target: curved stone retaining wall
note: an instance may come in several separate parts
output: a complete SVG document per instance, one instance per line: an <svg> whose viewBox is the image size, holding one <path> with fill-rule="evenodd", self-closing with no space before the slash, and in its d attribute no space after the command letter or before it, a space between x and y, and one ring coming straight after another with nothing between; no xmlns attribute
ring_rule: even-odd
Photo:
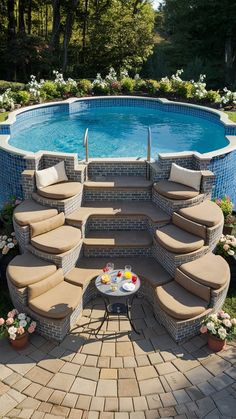
<svg viewBox="0 0 236 419"><path fill-rule="evenodd" d="M43 152L33 153L11 147L8 143L10 135L25 119L32 118L45 114L55 114L59 112L77 112L81 109L105 106L136 106L187 114L210 120L215 123L224 125L229 145L217 151L203 154L192 152L160 154L157 162L158 170L150 170L153 180L168 177L171 164L174 161L183 166L198 170L204 170L208 169L214 172L216 176L213 192L213 197L229 195L236 205L236 124L229 121L226 115L221 112L199 106L169 101L165 99L160 99L133 97L105 97L101 98L71 99L67 101L44 105L38 105L12 112L6 122L0 124L0 204L13 195L22 199L21 172L26 169L33 169L47 167L65 158L67 164L67 172L73 180L75 173L75 168L79 163L76 154ZM127 159L95 159L91 165L89 172L93 175L97 173L98 167L102 167L103 175L112 173L116 174L117 168L123 161L127 162ZM140 176L144 174L142 165L140 165ZM133 157L129 162L138 162ZM135 175L139 175L137 164Z"/></svg>

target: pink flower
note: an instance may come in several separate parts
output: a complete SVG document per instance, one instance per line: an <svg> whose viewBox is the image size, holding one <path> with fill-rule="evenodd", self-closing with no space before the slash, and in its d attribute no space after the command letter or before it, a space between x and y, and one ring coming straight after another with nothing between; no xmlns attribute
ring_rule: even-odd
<svg viewBox="0 0 236 419"><path fill-rule="evenodd" d="M9 317L13 317L18 314L18 311L15 309L14 309L8 313L7 316Z"/></svg>
<svg viewBox="0 0 236 419"><path fill-rule="evenodd" d="M28 329L28 331L30 334L34 332L35 330L35 328L31 325Z"/></svg>
<svg viewBox="0 0 236 419"><path fill-rule="evenodd" d="M228 313L224 313L221 317L225 319L230 319L230 315Z"/></svg>
<svg viewBox="0 0 236 419"><path fill-rule="evenodd" d="M208 330L206 326L204 325L202 325L200 329L200 332L203 333L207 333Z"/></svg>
<svg viewBox="0 0 236 419"><path fill-rule="evenodd" d="M14 321L13 317L9 317L6 321L7 326L8 325L12 325Z"/></svg>
<svg viewBox="0 0 236 419"><path fill-rule="evenodd" d="M20 325L17 329L17 333L20 335L24 334L25 333L25 329L21 326Z"/></svg>
<svg viewBox="0 0 236 419"><path fill-rule="evenodd" d="M223 248L225 251L229 250L230 246L227 244L226 243L223 247Z"/></svg>
<svg viewBox="0 0 236 419"><path fill-rule="evenodd" d="M2 326L5 322L6 321L2 318L0 318L0 326Z"/></svg>
<svg viewBox="0 0 236 419"><path fill-rule="evenodd" d="M37 324L35 321L32 321L30 325L31 326L35 329Z"/></svg>
<svg viewBox="0 0 236 419"><path fill-rule="evenodd" d="M231 321L229 319L225 319L224 318L223 323L226 327L231 327L232 325Z"/></svg>
<svg viewBox="0 0 236 419"><path fill-rule="evenodd" d="M218 312L218 316L222 317L224 315L224 311L222 310Z"/></svg>

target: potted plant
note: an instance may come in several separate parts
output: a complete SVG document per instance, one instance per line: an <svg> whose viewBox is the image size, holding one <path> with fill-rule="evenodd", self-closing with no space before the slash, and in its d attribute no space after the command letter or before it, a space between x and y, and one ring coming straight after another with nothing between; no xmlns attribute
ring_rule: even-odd
<svg viewBox="0 0 236 419"><path fill-rule="evenodd" d="M31 320L25 313L19 313L15 308L9 312L6 319L0 317L0 336L4 337L8 337L12 346L17 349L22 349L26 347L28 343L28 336L34 332L36 327L36 322Z"/></svg>
<svg viewBox="0 0 236 419"><path fill-rule="evenodd" d="M223 213L224 217L224 226L223 233L231 235L235 232L236 232L236 217L233 213L233 209L234 205L230 198L231 197L226 196L225 197L216 199L215 202L221 209Z"/></svg>
<svg viewBox="0 0 236 419"><path fill-rule="evenodd" d="M236 332L236 319L234 318L231 319L229 314L222 310L217 313L211 314L205 318L200 329L200 333L208 333L208 347L215 352L218 352L225 348L226 341L232 340Z"/></svg>

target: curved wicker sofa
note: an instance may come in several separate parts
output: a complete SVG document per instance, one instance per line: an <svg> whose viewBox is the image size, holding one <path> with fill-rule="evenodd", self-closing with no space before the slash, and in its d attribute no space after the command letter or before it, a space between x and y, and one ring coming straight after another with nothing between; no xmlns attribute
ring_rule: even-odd
<svg viewBox="0 0 236 419"><path fill-rule="evenodd" d="M99 257L87 258L83 256L83 238L86 233L86 227L96 219L107 217L122 218L135 217L142 218L144 228L152 234L153 242L147 257L126 258L122 257L112 259L118 267L130 263L142 280L139 296L147 298L153 306L153 310L159 322L163 324L176 341L182 341L198 333L201 321L208 313L218 310L222 305L227 294L230 278L228 265L222 258L211 254L222 233L223 219L221 211L216 205L207 199L209 195L208 182L212 182L213 174L208 172L202 176L201 191L192 198L183 199L160 197L158 186L153 188L152 200L153 204L139 209L137 201L132 204L115 202L113 206L104 204L95 208L88 203L81 208L81 198L65 217L59 204L53 208L52 202L46 202L43 196L42 206L35 197L33 174L23 172L23 178L26 185L26 178L30 176L31 194L26 197L32 197L34 201L29 200L24 202L15 210L14 219L15 232L23 255L16 257L8 267L7 276L10 294L16 309L27 311L38 323L38 332L46 336L61 341L76 320L86 303L97 294L93 279L99 274L107 259ZM56 245L54 250L45 246L45 238L51 235L50 231L60 228L74 229L77 239L69 250ZM55 303L60 313L56 318L48 304L43 308L42 301L53 301L53 288L56 292ZM170 302L174 292L176 303L176 312L169 310ZM218 266L219 278L215 283L212 274L215 266ZM198 311L190 310L188 306L188 300L200 307ZM68 292L68 299L64 302L60 298L60 291ZM164 199L165 205L159 205L159 199ZM185 319L180 312L186 312ZM37 304L31 303L35 297ZM165 188L169 182L165 179ZM169 209L166 213L166 202ZM203 271L207 271L207 278Z"/></svg>

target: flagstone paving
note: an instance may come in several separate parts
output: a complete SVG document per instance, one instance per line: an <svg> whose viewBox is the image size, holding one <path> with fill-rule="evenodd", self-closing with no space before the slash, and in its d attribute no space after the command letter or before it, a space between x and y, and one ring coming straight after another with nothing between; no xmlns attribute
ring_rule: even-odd
<svg viewBox="0 0 236 419"><path fill-rule="evenodd" d="M229 344L226 350L215 355L207 349L205 336L199 336L182 345L177 345L155 319L149 305L144 301L139 299L134 303L133 319L141 335L130 331L130 325L123 316L115 316L109 324L104 324L96 340L93 329L98 326L103 314L102 300L98 299L87 306L73 331L59 345L36 334L31 337L29 346L20 352L14 351L6 340L0 340L0 418L67 419L150 419L165 418L188 419L195 418L218 419L236 418L236 342Z"/></svg>

